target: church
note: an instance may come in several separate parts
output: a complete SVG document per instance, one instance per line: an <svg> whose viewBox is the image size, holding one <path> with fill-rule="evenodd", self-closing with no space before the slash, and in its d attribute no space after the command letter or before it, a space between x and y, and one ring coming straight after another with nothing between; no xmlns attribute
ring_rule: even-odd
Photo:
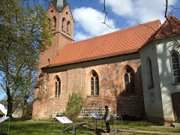
<svg viewBox="0 0 180 135"><path fill-rule="evenodd" d="M173 122L180 120L180 34L180 20L173 16L168 17L163 24L158 20L153 21L124 29L104 35L81 41L76 42L73 40L74 28L74 19L70 8L66 0L56 0L51 3L48 9L49 24L51 24L50 28L53 33L53 38L52 45L40 54L39 63L39 77L36 84L35 91L35 96L33 104L33 119L48 119L64 112L66 108L69 98L72 93L77 93L81 95L83 99L83 105L81 113L82 116L88 116L88 111L102 109L106 105L108 106L113 114L124 117L145 118L151 121ZM95 25L92 29L96 29Z"/></svg>

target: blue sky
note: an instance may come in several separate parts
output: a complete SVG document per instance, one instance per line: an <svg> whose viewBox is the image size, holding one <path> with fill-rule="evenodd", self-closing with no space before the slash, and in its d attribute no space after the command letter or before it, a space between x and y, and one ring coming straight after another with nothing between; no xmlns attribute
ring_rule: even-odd
<svg viewBox="0 0 180 135"><path fill-rule="evenodd" d="M6 95L5 94L3 91L2 87L1 86L0 84L0 101L4 98L5 98ZM2 83L3 77L3 75L1 71L0 73L0 83Z"/></svg>
<svg viewBox="0 0 180 135"><path fill-rule="evenodd" d="M100 35L104 34L121 29L127 27L128 27L149 21L157 19L160 19L162 23L164 21L165 1L166 0L106 0L106 9L108 13L108 20L106 21L107 25L105 25L102 23L104 20L104 15L103 11L104 7L103 4L104 0L67 0L71 7L73 15L74 15L75 23L75 34L74 36L75 40L80 40ZM176 15L174 16L180 17L180 9L176 9L176 8L180 8L180 1L178 0L169 0L169 14L172 15ZM50 0L26 0L28 3L32 2L40 4L46 7L47 7Z"/></svg>
<svg viewBox="0 0 180 135"><path fill-rule="evenodd" d="M102 23L104 21L104 17L103 8L104 10L103 1L105 0L68 0L69 5L70 4L75 21L75 32L74 36L75 40L81 40L97 36L128 27L153 20L160 19L162 23L164 21L165 1L166 0L106 0L106 9L108 13L108 17L107 15L108 20L105 22L109 25L108 26ZM174 15L180 18L180 0L169 0L169 13L170 15ZM30 5L33 4L39 4L47 8L50 0L26 0L26 3ZM5 96L3 95L1 91L1 87L0 90L0 99Z"/></svg>
<svg viewBox="0 0 180 135"><path fill-rule="evenodd" d="M71 5L74 16L76 29L75 30L75 40L79 40L104 34L110 32L118 30L123 28L128 27L149 21L157 19L160 19L162 23L164 21L165 1L166 0L106 0L106 9L108 13L108 20L107 22L108 26L107 26L102 23L104 19L103 6L103 4L104 0L69 0L70 5ZM174 15L180 18L180 14L179 10L175 10L175 8L173 7L180 8L180 1L178 0L169 0L169 14Z"/></svg>

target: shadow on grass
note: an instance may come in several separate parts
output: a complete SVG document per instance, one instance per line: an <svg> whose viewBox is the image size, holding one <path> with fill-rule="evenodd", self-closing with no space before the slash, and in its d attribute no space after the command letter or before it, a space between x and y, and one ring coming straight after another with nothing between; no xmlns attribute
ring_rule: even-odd
<svg viewBox="0 0 180 135"><path fill-rule="evenodd" d="M0 133L0 135L7 135L7 133Z"/></svg>

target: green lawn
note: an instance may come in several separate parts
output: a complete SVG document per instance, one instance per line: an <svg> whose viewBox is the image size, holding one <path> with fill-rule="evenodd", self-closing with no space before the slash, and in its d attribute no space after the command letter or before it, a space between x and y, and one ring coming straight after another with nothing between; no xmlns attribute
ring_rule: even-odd
<svg viewBox="0 0 180 135"><path fill-rule="evenodd" d="M180 133L180 128L164 127L166 126L161 125L157 125L153 123L141 121L133 122L135 121L131 122L133 121L122 121L120 122L116 122L116 124L114 124L114 128L120 129L135 130L147 131L166 133L166 134L169 133Z"/></svg>
<svg viewBox="0 0 180 135"><path fill-rule="evenodd" d="M11 121L9 126L9 122L7 122L2 125L0 125L0 132L4 131L6 132L8 131L8 127L10 127L9 134L7 135L72 135L71 130L69 132L63 133L62 131L63 127L64 126L59 123L54 121L34 121L31 120L27 121ZM124 121L118 122L120 121L117 121L111 124L111 128L121 130L121 129L132 130L152 131L155 131L165 133L167 134L168 132L175 133L180 133L180 128L169 128L152 124L153 123L143 122L138 122ZM86 126L77 130L77 135L94 135L95 123L94 121L86 120L83 121L88 123L88 126ZM97 126L103 128L104 126L103 122L99 122ZM129 135L134 135L137 133L132 133ZM140 133L137 134L140 135Z"/></svg>
<svg viewBox="0 0 180 135"><path fill-rule="evenodd" d="M67 135L71 135L71 129L69 132L63 133L62 131L63 127L64 126L56 122L48 121L33 121L29 120L31 121L16 121L10 122L10 127L9 134L7 135L62 135L66 134ZM85 129L80 129L77 131L78 135L87 135L91 133L93 131L89 131ZM4 132L4 131L8 132L8 128L9 124L7 121L1 128L1 131Z"/></svg>

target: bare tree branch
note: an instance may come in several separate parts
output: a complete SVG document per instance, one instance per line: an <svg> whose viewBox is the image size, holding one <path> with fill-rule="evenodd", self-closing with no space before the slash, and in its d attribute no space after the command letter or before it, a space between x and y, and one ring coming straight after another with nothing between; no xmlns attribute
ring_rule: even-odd
<svg viewBox="0 0 180 135"><path fill-rule="evenodd" d="M1 87L4 92L6 89L7 88L5 88L3 83L0 83L0 89Z"/></svg>
<svg viewBox="0 0 180 135"><path fill-rule="evenodd" d="M103 11L105 15L104 19L104 23L106 23L107 14L106 7L106 0L104 0L104 10Z"/></svg>
<svg viewBox="0 0 180 135"><path fill-rule="evenodd" d="M167 20L168 16L168 0L164 0L166 1L165 6L165 17Z"/></svg>
<svg viewBox="0 0 180 135"><path fill-rule="evenodd" d="M107 16L108 18L108 13L106 7L106 0L104 0L104 7L103 11L105 16L104 15L104 20L105 21L101 22L109 28L112 29L112 27L108 24L107 23L107 18L108 20Z"/></svg>

